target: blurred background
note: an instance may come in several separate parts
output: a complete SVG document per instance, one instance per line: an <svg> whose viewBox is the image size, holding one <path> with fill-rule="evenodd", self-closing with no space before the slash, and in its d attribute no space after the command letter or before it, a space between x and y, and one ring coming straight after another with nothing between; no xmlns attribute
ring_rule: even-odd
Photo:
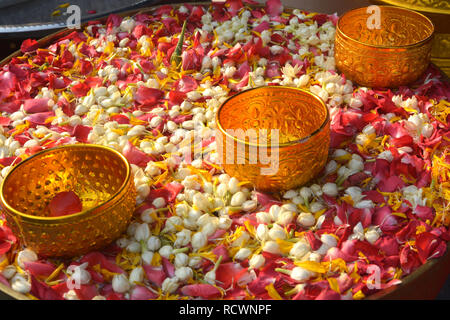
<svg viewBox="0 0 450 320"><path fill-rule="evenodd" d="M81 22L98 19L112 13L116 13L161 4L187 2L201 2L199 1L187 1L129 0L70 0L66 2L62 0L0 0L0 61L4 58L18 49L22 41L28 38L38 39L65 27L65 23L68 16L66 12L69 5L78 5L81 9ZM370 5L372 1L366 0L282 0L284 6L297 8L309 11L333 14L334 13L342 14L351 9ZM450 278L438 295L437 299L450 299ZM439 50L438 54L445 56L450 54L450 36L446 42L442 42L445 50ZM431 3L444 3L444 8L450 10L449 1L427 1ZM0 292L0 299L9 297ZM446 28L450 26L445 18ZM436 31L442 32L438 27Z"/></svg>

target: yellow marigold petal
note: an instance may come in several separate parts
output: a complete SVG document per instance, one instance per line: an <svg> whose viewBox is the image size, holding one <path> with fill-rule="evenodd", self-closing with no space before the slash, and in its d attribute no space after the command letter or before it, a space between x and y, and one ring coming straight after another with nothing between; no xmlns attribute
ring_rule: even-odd
<svg viewBox="0 0 450 320"><path fill-rule="evenodd" d="M276 241L279 246L280 251L284 254L288 254L292 248L294 244L295 243L287 241L277 238Z"/></svg>
<svg viewBox="0 0 450 320"><path fill-rule="evenodd" d="M153 266L160 266L161 264L161 259L162 261L160 254L157 252L155 252L152 259L151 264Z"/></svg>
<svg viewBox="0 0 450 320"><path fill-rule="evenodd" d="M331 289L336 292L340 294L341 294L338 282L336 278L333 278L331 277L327 279Z"/></svg>
<svg viewBox="0 0 450 320"><path fill-rule="evenodd" d="M361 299L365 298L365 296L361 290L360 290L353 295L353 299L357 300L361 300Z"/></svg>
<svg viewBox="0 0 450 320"><path fill-rule="evenodd" d="M299 267L301 267L307 270L318 273L326 273L327 270L325 268L322 264L314 261L301 261L297 262L294 262L295 265Z"/></svg>

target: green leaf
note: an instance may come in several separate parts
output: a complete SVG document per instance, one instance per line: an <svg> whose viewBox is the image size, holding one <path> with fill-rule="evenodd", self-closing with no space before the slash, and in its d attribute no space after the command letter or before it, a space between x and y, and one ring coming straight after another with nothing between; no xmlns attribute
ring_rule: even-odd
<svg viewBox="0 0 450 320"><path fill-rule="evenodd" d="M186 28L186 24L187 20L185 20L183 24L181 34L174 52L173 53L171 57L171 62L174 62L178 67L180 64L182 59L181 54L182 56L182 49L184 41L185 32Z"/></svg>

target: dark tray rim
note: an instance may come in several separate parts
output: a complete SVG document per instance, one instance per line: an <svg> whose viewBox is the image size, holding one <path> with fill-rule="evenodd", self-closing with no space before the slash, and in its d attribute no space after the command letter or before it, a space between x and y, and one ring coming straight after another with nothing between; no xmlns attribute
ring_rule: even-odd
<svg viewBox="0 0 450 320"><path fill-rule="evenodd" d="M55 30L59 30L64 29L66 25L64 21L58 21L54 21L36 22L21 24L9 24L0 26L0 37L11 38L12 35L17 36L24 36L28 33L51 32ZM137 10L147 3L151 4L150 2L161 4L161 0L135 0L134 3L114 9L110 9L102 12L98 12L91 14L86 15L82 15L81 20L81 24L82 26L89 21L102 19L107 16L114 13L122 12L126 11Z"/></svg>

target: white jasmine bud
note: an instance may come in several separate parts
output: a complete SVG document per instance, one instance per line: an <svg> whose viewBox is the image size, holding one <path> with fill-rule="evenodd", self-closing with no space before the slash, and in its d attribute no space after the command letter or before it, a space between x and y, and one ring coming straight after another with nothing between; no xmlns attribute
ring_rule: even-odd
<svg viewBox="0 0 450 320"><path fill-rule="evenodd" d="M374 228L368 228L370 229L365 232L365 238L369 243L373 244L379 239L380 235L380 233Z"/></svg>
<svg viewBox="0 0 450 320"><path fill-rule="evenodd" d="M183 267L188 265L189 261L189 257L187 254L183 253L177 253L175 256L174 260L174 264L176 268L178 268Z"/></svg>
<svg viewBox="0 0 450 320"><path fill-rule="evenodd" d="M292 199L292 203L296 205L300 204L304 204L304 200L301 196L297 196Z"/></svg>
<svg viewBox="0 0 450 320"><path fill-rule="evenodd" d="M235 177L231 177L229 181L228 182L228 190L233 194L234 194L239 191L239 182Z"/></svg>
<svg viewBox="0 0 450 320"><path fill-rule="evenodd" d="M250 249L246 248L242 248L235 254L234 258L237 260L241 260L242 261L246 259L251 255L252 251Z"/></svg>
<svg viewBox="0 0 450 320"><path fill-rule="evenodd" d="M148 238L147 245L148 250L152 251L156 251L160 249L161 245L161 241L158 237L154 236L150 236L152 237Z"/></svg>
<svg viewBox="0 0 450 320"><path fill-rule="evenodd" d="M394 158L390 150L386 150L384 151L379 154L378 154L377 158L380 159L384 159L390 162L392 162Z"/></svg>
<svg viewBox="0 0 450 320"><path fill-rule="evenodd" d="M166 245L162 247L158 251L161 256L166 258L169 259L172 254L173 250L172 246L168 245Z"/></svg>
<svg viewBox="0 0 450 320"><path fill-rule="evenodd" d="M204 277L204 280L208 283L214 285L216 280L216 272L224 256L220 255L214 266L214 268L206 273Z"/></svg>
<svg viewBox="0 0 450 320"><path fill-rule="evenodd" d="M322 188L317 184L312 184L310 188L313 193L316 197L318 197L322 196Z"/></svg>
<svg viewBox="0 0 450 320"><path fill-rule="evenodd" d="M289 253L292 256L296 259L299 260L306 254L309 252L310 252L310 247L306 242L302 241L299 241L294 244Z"/></svg>
<svg viewBox="0 0 450 320"><path fill-rule="evenodd" d="M10 279L15 275L17 271L15 266L13 265L7 265L1 272L1 273L5 278L9 280Z"/></svg>
<svg viewBox="0 0 450 320"><path fill-rule="evenodd" d="M362 240L360 241L364 240L365 236L364 233L364 229L361 222L358 222L353 229L353 233L349 238L350 240L355 239Z"/></svg>
<svg viewBox="0 0 450 320"><path fill-rule="evenodd" d="M126 249L128 252L137 253L141 251L141 246L138 242L134 241L132 241L127 245Z"/></svg>
<svg viewBox="0 0 450 320"><path fill-rule="evenodd" d="M237 239L232 242L231 246L235 247L239 247L244 245L250 238L250 236L247 232L243 231Z"/></svg>
<svg viewBox="0 0 450 320"><path fill-rule="evenodd" d="M213 235L217 228L215 223L209 222L202 227L201 232L207 237ZM210 220L211 222L211 219Z"/></svg>
<svg viewBox="0 0 450 320"><path fill-rule="evenodd" d="M155 208L161 208L165 206L166 204L165 199L161 197L157 197L159 198L154 199L152 203Z"/></svg>
<svg viewBox="0 0 450 320"><path fill-rule="evenodd" d="M38 257L36 253L30 249L26 248L18 253L17 258L17 262L19 266L23 269L25 268L25 262L34 262L38 260Z"/></svg>
<svg viewBox="0 0 450 320"><path fill-rule="evenodd" d="M358 160L356 159L352 159L348 164L348 168L354 172L359 172L364 170L364 165L363 161Z"/></svg>
<svg viewBox="0 0 450 320"><path fill-rule="evenodd" d="M277 223L283 226L286 226L292 222L294 218L294 212L288 211L282 211L279 215L278 220L277 218Z"/></svg>
<svg viewBox="0 0 450 320"><path fill-rule="evenodd" d="M362 195L362 190L358 187L353 186L348 188L347 188L345 192L348 196L350 196L352 200L355 204L362 200L362 197L363 199L364 195Z"/></svg>
<svg viewBox="0 0 450 320"><path fill-rule="evenodd" d="M154 253L155 252L149 251L145 251L141 254L141 258L144 264L149 265L150 265L153 259Z"/></svg>
<svg viewBox="0 0 450 320"><path fill-rule="evenodd" d="M256 215L257 222L260 224L269 224L272 220L272 219L269 213L265 212L258 212Z"/></svg>
<svg viewBox="0 0 450 320"><path fill-rule="evenodd" d="M217 187L216 192L217 196L222 197L224 197L227 191L228 191L228 187L227 184L223 183L222 183Z"/></svg>
<svg viewBox="0 0 450 320"><path fill-rule="evenodd" d="M187 229L183 229L183 230L177 233L176 234L176 239L174 243L174 246L177 247L182 247L188 245L191 240L191 231Z"/></svg>
<svg viewBox="0 0 450 320"><path fill-rule="evenodd" d="M189 267L196 269L200 268L200 267L202 263L202 258L198 256L194 256L189 258L189 264L188 262Z"/></svg>
<svg viewBox="0 0 450 320"><path fill-rule="evenodd" d="M149 208L151 209L147 209L142 212L140 217L143 222L148 223L152 223L154 222L154 218L152 217L154 210L155 209Z"/></svg>
<svg viewBox="0 0 450 320"><path fill-rule="evenodd" d="M286 203L281 206L281 212L286 211L290 211L294 213L295 213L299 210L298 209L297 205L296 205L292 203Z"/></svg>
<svg viewBox="0 0 450 320"><path fill-rule="evenodd" d="M130 288L130 284L128 280L124 274L117 274L113 276L112 283L112 287L115 292L119 293L123 293L127 292Z"/></svg>
<svg viewBox="0 0 450 320"><path fill-rule="evenodd" d="M164 293L170 293L168 294L175 292L178 288L179 286L177 277L172 277L174 278L167 278L163 281L162 286L161 288Z"/></svg>
<svg viewBox="0 0 450 320"><path fill-rule="evenodd" d="M313 194L312 193L311 189L307 187L302 187L300 190L300 194L305 200L305 202L309 200L309 198L311 198Z"/></svg>
<svg viewBox="0 0 450 320"><path fill-rule="evenodd" d="M163 230L162 231L163 233L170 232L175 232L176 230L176 226L178 226L182 225L182 220L180 217L176 216L171 216L171 217L167 219Z"/></svg>
<svg viewBox="0 0 450 320"><path fill-rule="evenodd" d="M199 192L200 193L196 193L193 198L193 204L200 210L206 212L208 212L210 209L211 204L209 202L207 198L203 194Z"/></svg>
<svg viewBox="0 0 450 320"><path fill-rule="evenodd" d="M291 199L297 196L299 194L294 190L288 190L283 196L284 199Z"/></svg>
<svg viewBox="0 0 450 320"><path fill-rule="evenodd" d="M297 218L297 223L301 226L305 228L307 228L311 227L315 224L315 220L314 216L310 213L306 212L301 212Z"/></svg>
<svg viewBox="0 0 450 320"><path fill-rule="evenodd" d="M259 224L257 228L256 229L256 236L258 240L263 241L269 240L269 230L267 226L268 225L263 224Z"/></svg>
<svg viewBox="0 0 450 320"><path fill-rule="evenodd" d="M144 279L144 271L142 267L140 265L132 270L129 277L129 281L131 285L135 285L137 283L142 283Z"/></svg>
<svg viewBox="0 0 450 320"><path fill-rule="evenodd" d="M175 275L180 281L184 282L192 278L193 276L193 270L189 267L180 267L175 270Z"/></svg>
<svg viewBox="0 0 450 320"><path fill-rule="evenodd" d="M265 259L263 255L259 254L255 254L257 255L253 255L249 261L249 268L253 269L257 269L261 268L264 264L265 263Z"/></svg>
<svg viewBox="0 0 450 320"><path fill-rule="evenodd" d="M336 149L333 154L332 157L335 158L339 158L347 156L349 154L346 150L342 149Z"/></svg>
<svg viewBox="0 0 450 320"><path fill-rule="evenodd" d="M278 217L281 211L281 207L277 205L272 205L269 210L269 213L272 221L277 221L278 219Z"/></svg>
<svg viewBox="0 0 450 320"><path fill-rule="evenodd" d="M331 162L328 162L325 168L325 174L328 175L333 173L336 172L337 168L337 162L333 160L329 161Z"/></svg>
<svg viewBox="0 0 450 320"><path fill-rule="evenodd" d="M320 211L326 208L325 207L321 202L314 202L310 204L310 211L313 213L319 212Z"/></svg>
<svg viewBox="0 0 450 320"><path fill-rule="evenodd" d="M332 235L330 234L322 234L321 236L321 240L322 242L330 247L335 247L337 246L337 242L336 238Z"/></svg>
<svg viewBox="0 0 450 320"><path fill-rule="evenodd" d="M290 275L293 280L300 281L305 281L310 279L312 275L311 272L303 268L299 267L296 267L292 269L291 275Z"/></svg>
<svg viewBox="0 0 450 320"><path fill-rule="evenodd" d="M233 220L228 217L224 216L219 218L218 228L227 230L228 229L231 227Z"/></svg>
<svg viewBox="0 0 450 320"><path fill-rule="evenodd" d="M239 191L240 192L236 192L232 197L230 202L231 206L235 207L239 207L240 206L245 202L246 198L245 194L243 192Z"/></svg>
<svg viewBox="0 0 450 320"><path fill-rule="evenodd" d="M269 231L269 237L273 240L279 239L283 240L286 239L286 233L284 229L279 225L278 224L274 224L272 228Z"/></svg>
<svg viewBox="0 0 450 320"><path fill-rule="evenodd" d="M264 243L263 250L265 252L266 252L274 254L280 254L281 252L278 243L274 241L267 241Z"/></svg>
<svg viewBox="0 0 450 320"><path fill-rule="evenodd" d="M206 236L205 234L201 232L198 232L194 234L191 241L193 249L196 251L203 247L207 244L208 241Z"/></svg>
<svg viewBox="0 0 450 320"><path fill-rule="evenodd" d="M211 218L213 218L208 214L206 213L197 218L197 222L198 226L202 228L203 227L207 224L210 223Z"/></svg>
<svg viewBox="0 0 450 320"><path fill-rule="evenodd" d="M180 203L176 205L176 214L181 217L185 217L187 214L189 210L189 208L187 204L183 203Z"/></svg>
<svg viewBox="0 0 450 320"><path fill-rule="evenodd" d="M69 291L63 294L63 298L67 300L80 300L76 292L77 291L71 290L69 290Z"/></svg>
<svg viewBox="0 0 450 320"><path fill-rule="evenodd" d="M140 224L136 229L135 235L135 239L138 241L144 241L148 239L150 237L151 233L149 227L147 223L142 223L144 224Z"/></svg>
<svg viewBox="0 0 450 320"><path fill-rule="evenodd" d="M309 261L320 262L322 258L320 254L316 252L313 252L309 255L308 259Z"/></svg>
<svg viewBox="0 0 450 320"><path fill-rule="evenodd" d="M323 185L322 188L323 193L327 195L328 196L332 197L336 197L338 194L338 189L336 184L328 182Z"/></svg>
<svg viewBox="0 0 450 320"><path fill-rule="evenodd" d="M246 200L242 205L242 209L247 212L250 212L256 209L257 207L257 202L253 200Z"/></svg>
<svg viewBox="0 0 450 320"><path fill-rule="evenodd" d="M121 248L126 248L129 244L130 242L131 241L126 238L118 238L120 239L116 240L116 244Z"/></svg>
<svg viewBox="0 0 450 320"><path fill-rule="evenodd" d="M133 222L128 226L127 231L128 236L133 237L135 233L137 228L140 224L137 222Z"/></svg>
<svg viewBox="0 0 450 320"><path fill-rule="evenodd" d="M11 283L11 288L15 291L25 294L31 291L31 283L26 280L22 275L18 274L17 274L12 278Z"/></svg>

